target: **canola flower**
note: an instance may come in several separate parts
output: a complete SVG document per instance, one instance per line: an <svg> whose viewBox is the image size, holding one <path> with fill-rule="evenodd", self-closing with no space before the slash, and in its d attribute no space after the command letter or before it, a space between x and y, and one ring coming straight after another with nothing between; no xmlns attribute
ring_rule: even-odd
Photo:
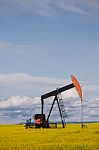
<svg viewBox="0 0 99 150"><path fill-rule="evenodd" d="M0 150L99 150L99 124L98 123L94 124L87 124L88 128L83 128L82 130L80 124L69 124L65 127L67 128L58 128L52 129L54 128L46 129L38 129L32 128L26 129L25 130L24 125L0 125Z"/></svg>

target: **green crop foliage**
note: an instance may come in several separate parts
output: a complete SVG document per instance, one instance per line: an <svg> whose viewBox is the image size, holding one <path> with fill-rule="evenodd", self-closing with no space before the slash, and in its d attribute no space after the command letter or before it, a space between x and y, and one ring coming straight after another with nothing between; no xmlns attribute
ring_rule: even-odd
<svg viewBox="0 0 99 150"><path fill-rule="evenodd" d="M98 123L94 124L87 124L87 127L89 128L83 128L82 130L80 124L67 124L66 128L59 128L41 129L37 129L33 128L25 129L24 125L0 125L0 150L99 150L99 125Z"/></svg>

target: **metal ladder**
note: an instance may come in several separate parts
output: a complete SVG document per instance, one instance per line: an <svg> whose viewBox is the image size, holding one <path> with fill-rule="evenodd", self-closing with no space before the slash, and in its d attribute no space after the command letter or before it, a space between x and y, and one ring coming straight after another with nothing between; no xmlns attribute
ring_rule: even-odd
<svg viewBox="0 0 99 150"><path fill-rule="evenodd" d="M62 116L62 121L63 119L64 124L66 124L65 119L67 116L64 104L61 93L59 93L58 96L59 103Z"/></svg>

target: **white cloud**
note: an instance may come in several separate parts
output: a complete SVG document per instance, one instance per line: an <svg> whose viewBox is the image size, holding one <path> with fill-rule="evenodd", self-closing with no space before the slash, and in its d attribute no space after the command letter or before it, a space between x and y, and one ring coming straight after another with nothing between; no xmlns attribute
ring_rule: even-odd
<svg viewBox="0 0 99 150"><path fill-rule="evenodd" d="M63 92L62 97L63 99L67 98L71 98L69 97L73 98L77 98L78 96L77 92L76 91L74 87L73 89L71 89L67 91Z"/></svg>
<svg viewBox="0 0 99 150"><path fill-rule="evenodd" d="M29 13L34 12L41 14L42 15L46 15L47 13L47 15L51 12L52 6L51 7L52 2L49 0L41 0L43 1L37 0L27 0L29 1L25 0L3 0L5 1L0 1L1 6L12 9L13 8L14 8L22 12L31 12Z"/></svg>
<svg viewBox="0 0 99 150"><path fill-rule="evenodd" d="M28 118L32 117L35 113L40 113L41 109L41 102L40 97L28 97L24 96L24 97L17 96L13 96L7 99L1 99L0 102L0 112L1 110L0 117L0 123L4 123L2 122L2 118L5 123L9 123L16 122L16 123L24 121ZM67 115L66 122L73 121L77 121L78 123L81 119L81 108L80 99L78 98L72 97L67 98L63 99L65 107L65 108ZM99 116L99 110L98 112L99 104L99 98L95 99L94 100L94 101L86 99L86 101L83 101L83 117L84 121L97 121ZM50 121L60 121L60 119L58 107L56 103L55 105L52 112L51 116ZM49 111L53 100L51 97L50 99L46 99L45 102L44 109L44 113L46 114L46 118L47 116Z"/></svg>
<svg viewBox="0 0 99 150"><path fill-rule="evenodd" d="M68 81L61 79L52 78L48 77L38 77L30 75L23 73L17 73L15 74L0 74L0 89L1 93L0 96L5 96L5 97L14 95L15 96L19 95L22 96L26 95L29 96L39 96L43 93L56 89L58 87L63 86L69 83L68 82Z"/></svg>
<svg viewBox="0 0 99 150"><path fill-rule="evenodd" d="M23 88L23 95L24 93L23 97L25 94L26 90L29 91L29 90L31 91L31 95L33 94L33 90L35 90L35 89L39 91L41 91L41 93L38 92L38 97L39 95L39 94L43 93L48 92L55 89L72 83L70 80L59 79L55 78L38 76L39 77L23 73L17 73L13 74L0 74L0 88L1 90L3 86L3 90L7 88L9 89L11 87L16 88L22 90ZM93 84L89 82L86 81L86 84L84 81L84 85L82 81L83 88L82 86L83 93L84 92L91 92L89 93L95 92L99 92L99 86L97 84L93 83ZM74 87L73 89L71 89L67 91L62 94L63 98L70 97L76 97L78 96L76 91ZM13 96L13 91L12 94ZM6 90L5 91L6 93Z"/></svg>
<svg viewBox="0 0 99 150"><path fill-rule="evenodd" d="M86 87L86 91L94 91L92 92L96 91L94 92L98 91L99 93L99 86L97 85L87 85Z"/></svg>
<svg viewBox="0 0 99 150"><path fill-rule="evenodd" d="M48 77L37 77L23 73L17 73L15 74L0 74L0 85L18 85L16 84L23 85L21 84L26 85L33 85L38 83L39 85L42 84L51 84L56 85L56 84L58 85L63 84L67 81L61 79L57 79Z"/></svg>
<svg viewBox="0 0 99 150"><path fill-rule="evenodd" d="M86 11L82 6L84 5L81 3L81 0L80 2L76 1L64 0L60 0L62 1L59 1L57 5L58 5L59 8L65 11L68 11L77 13L83 15L88 15L87 9Z"/></svg>
<svg viewBox="0 0 99 150"><path fill-rule="evenodd" d="M21 11L22 12L34 12L45 15L49 15L53 12L57 10L54 8L60 8L58 9L71 12L75 12L79 14L85 15L91 12L93 13L94 12L98 12L99 10L99 2L98 0L92 1L94 0L83 0L79 1L75 0L52 0L54 1L50 0L27 0L29 1L25 0L24 1L22 0L1 0L0 2L0 6L2 7L11 8L9 9L14 8L15 8Z"/></svg>
<svg viewBox="0 0 99 150"><path fill-rule="evenodd" d="M40 107L41 109L40 105L41 101L40 102L40 97L30 97L22 96L24 97L18 96L14 96L4 99L0 99L0 122L1 124L6 123L18 123L24 121L25 123L25 120L31 117L32 118L34 117L32 116L36 113L40 113Z"/></svg>
<svg viewBox="0 0 99 150"><path fill-rule="evenodd" d="M39 46L24 44L19 44L21 45L12 43L5 41L0 41L0 52L4 53L5 52L10 55L13 54L23 56L24 54L31 55L39 55L39 56L43 54L45 57L46 53L47 55L48 49L43 47L42 48Z"/></svg>
<svg viewBox="0 0 99 150"><path fill-rule="evenodd" d="M24 97L17 96L13 96L7 99L2 100L1 98L0 105L0 109L4 109L8 108L6 109L11 108L16 108L17 106L18 109L23 106L28 106L26 107L33 105L41 103L40 102L40 97L34 97L36 98L28 97L24 96Z"/></svg>
<svg viewBox="0 0 99 150"><path fill-rule="evenodd" d="M0 119L1 124L2 122L2 118L5 118L3 119L7 124L7 121L11 122L15 122L25 121L25 119L30 117L34 115L36 113L40 113L41 109L41 100L40 98L41 94L44 94L53 90L57 87L61 87L63 86L71 83L69 80L69 82L62 79L58 79L46 77L34 77L34 76L22 73L17 73L19 74L0 74L0 92L3 86L4 93L6 93L6 90L12 94L8 99L7 96L3 95L4 98L0 98L0 112L1 110ZM99 98L98 96L89 98L90 97L89 92L91 93L97 91L99 91L99 89L96 85L88 83L87 81L87 85L85 84L83 88L83 92L85 93L86 91L86 97L83 101L84 121L93 121L98 120L98 111L97 111L99 107ZM66 110L68 116L66 120L69 121L80 121L80 105L81 107L80 99L76 92L75 88L69 90L62 93L62 96ZM44 111L44 113L48 114L48 110L50 109L54 97L52 97L45 100ZM52 115L52 119L57 118L57 120L61 120L60 119L58 115L57 105L56 105L53 110ZM15 88L16 92L16 89L20 89L21 92L18 92L17 95L14 95L13 92L10 87ZM34 95L35 91L35 88L37 92L37 96ZM30 91L30 95L26 94ZM22 91L23 93L21 96ZM83 86L83 81L82 84Z"/></svg>

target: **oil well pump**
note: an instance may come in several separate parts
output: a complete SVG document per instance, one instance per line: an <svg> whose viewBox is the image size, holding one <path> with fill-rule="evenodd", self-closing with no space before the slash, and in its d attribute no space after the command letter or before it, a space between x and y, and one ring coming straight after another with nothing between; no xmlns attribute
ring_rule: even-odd
<svg viewBox="0 0 99 150"><path fill-rule="evenodd" d="M66 114L63 101L61 97L61 93L68 90L74 88L74 86L76 90L81 99L82 102L82 92L81 87L79 83L76 78L72 75L71 74L72 83L68 85L64 86L60 88L57 88L57 89L47 93L43 95L41 95L41 114L35 114L35 127L38 128L49 128L49 120L53 107L56 101L57 103L61 119L63 129L65 126L65 120ZM47 118L46 117L44 113L44 100L50 97L51 97L54 96L54 98L49 112Z"/></svg>

